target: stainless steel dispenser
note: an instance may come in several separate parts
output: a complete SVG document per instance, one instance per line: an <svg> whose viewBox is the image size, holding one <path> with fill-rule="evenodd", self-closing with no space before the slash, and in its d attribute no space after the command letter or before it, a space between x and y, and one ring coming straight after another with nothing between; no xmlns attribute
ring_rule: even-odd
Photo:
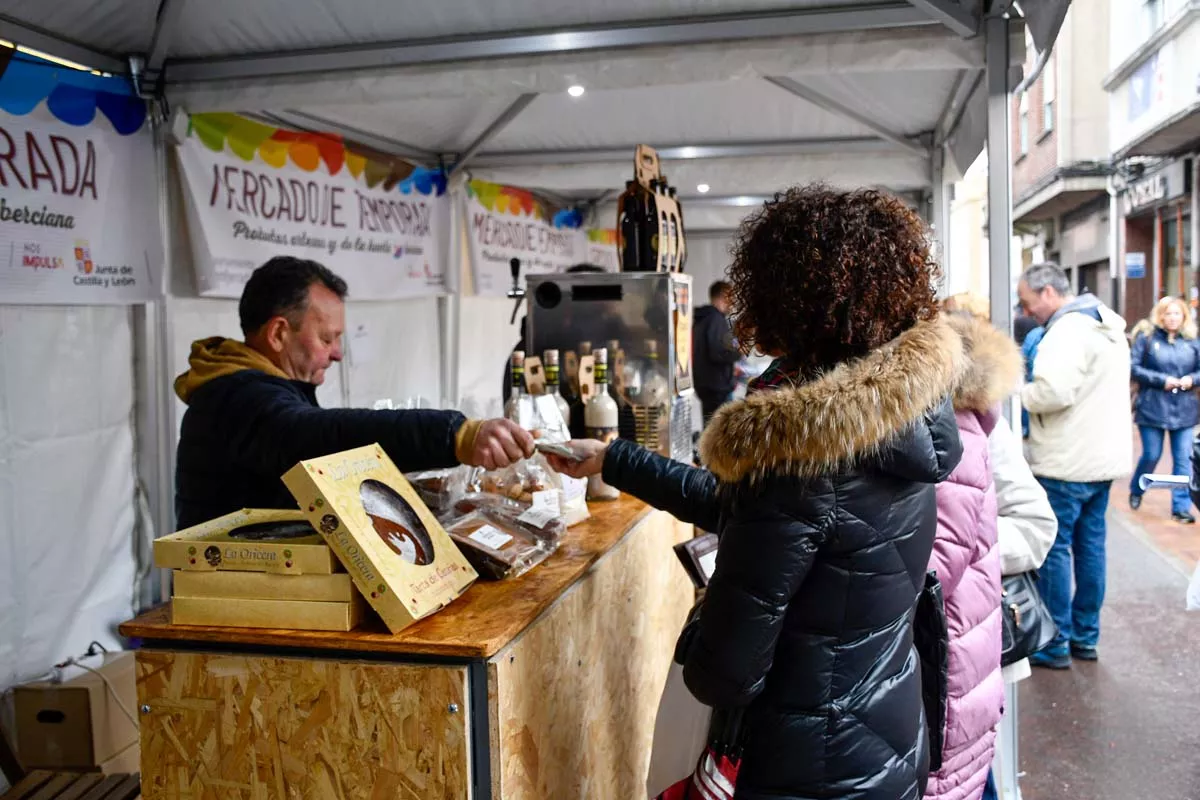
<svg viewBox="0 0 1200 800"><path fill-rule="evenodd" d="M612 380L609 387L618 401L621 416L620 435L665 456L690 464L693 458L691 411L692 378L691 337L693 304L691 276L678 273L576 273L527 275L527 333L530 352L558 349L564 356L563 394L575 408L579 402L570 375L573 354L578 354L581 342L589 342L595 347L607 347L615 339L619 344L619 354L608 354ZM574 412L571 429L575 436L582 433Z"/></svg>

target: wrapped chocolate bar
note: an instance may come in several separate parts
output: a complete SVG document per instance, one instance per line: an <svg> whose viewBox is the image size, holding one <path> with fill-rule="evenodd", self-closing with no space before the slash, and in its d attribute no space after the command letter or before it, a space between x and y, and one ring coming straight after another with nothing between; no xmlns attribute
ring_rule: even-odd
<svg viewBox="0 0 1200 800"><path fill-rule="evenodd" d="M435 515L441 516L450 511L458 500L465 494L474 470L469 467L455 467L408 474L405 476L414 487L422 500Z"/></svg>
<svg viewBox="0 0 1200 800"><path fill-rule="evenodd" d="M527 526L511 524L479 509L461 517L448 525L446 530L467 559L483 577L498 580L520 576L542 562L556 549L557 539L552 547L546 540L531 533Z"/></svg>
<svg viewBox="0 0 1200 800"><path fill-rule="evenodd" d="M528 504L487 493L468 493L456 504L455 509L461 515L481 514L494 523L507 529L518 529L542 542L547 547L555 549L566 530L558 500L559 494L555 490L536 493L532 503Z"/></svg>

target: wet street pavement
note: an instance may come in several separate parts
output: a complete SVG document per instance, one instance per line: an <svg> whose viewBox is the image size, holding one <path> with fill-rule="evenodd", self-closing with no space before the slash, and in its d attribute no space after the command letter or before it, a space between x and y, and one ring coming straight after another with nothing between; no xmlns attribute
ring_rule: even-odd
<svg viewBox="0 0 1200 800"><path fill-rule="evenodd" d="M1021 782L1024 800L1200 800L1200 613L1183 610L1187 576L1178 548L1161 548L1154 533L1143 530L1126 506L1110 512L1108 544L1108 593L1103 613L1099 663L1075 662L1071 670L1060 672L1035 669L1033 677L1020 684L1020 765L1025 775ZM1190 526L1179 535L1200 541L1200 526ZM1125 501L1114 491L1113 508Z"/></svg>

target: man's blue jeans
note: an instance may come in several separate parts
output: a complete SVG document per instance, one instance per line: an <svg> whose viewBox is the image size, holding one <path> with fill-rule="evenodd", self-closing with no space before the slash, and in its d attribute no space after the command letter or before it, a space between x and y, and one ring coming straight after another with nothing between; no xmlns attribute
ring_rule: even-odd
<svg viewBox="0 0 1200 800"><path fill-rule="evenodd" d="M1166 431L1157 427L1139 426L1142 444L1142 454L1132 479L1130 491L1132 495L1141 495L1142 491L1138 486L1138 480L1144 475L1154 471L1162 455L1165 435L1169 435L1173 464L1173 475L1191 476L1191 453L1194 433L1192 427ZM1191 502L1187 486L1172 490L1172 514L1190 513Z"/></svg>
<svg viewBox="0 0 1200 800"><path fill-rule="evenodd" d="M1100 614L1105 592L1106 562L1106 526L1105 517L1112 482L1067 482L1038 477L1045 490L1058 522L1057 537L1039 572L1039 591L1058 628L1058 635L1046 650L1057 655L1066 654L1070 643L1085 647L1095 648L1099 640Z"/></svg>

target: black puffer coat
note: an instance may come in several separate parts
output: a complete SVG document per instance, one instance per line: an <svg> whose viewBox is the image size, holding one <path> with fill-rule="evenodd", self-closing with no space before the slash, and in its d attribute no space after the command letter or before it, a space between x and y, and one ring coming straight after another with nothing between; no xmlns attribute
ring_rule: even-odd
<svg viewBox="0 0 1200 800"><path fill-rule="evenodd" d="M934 542L937 518L934 484L950 475L962 452L949 400L965 362L961 339L941 322L922 323L857 362L846 363L813 382L762 392L719 411L703 438L702 453L712 472L686 467L621 442L611 446L603 468L606 482L721 536L716 567L698 622L681 636L685 682L698 699L717 708L746 707L744 758L735 796L741 800L845 798L860 800L919 800L929 771L918 659L913 647L912 618Z"/></svg>

